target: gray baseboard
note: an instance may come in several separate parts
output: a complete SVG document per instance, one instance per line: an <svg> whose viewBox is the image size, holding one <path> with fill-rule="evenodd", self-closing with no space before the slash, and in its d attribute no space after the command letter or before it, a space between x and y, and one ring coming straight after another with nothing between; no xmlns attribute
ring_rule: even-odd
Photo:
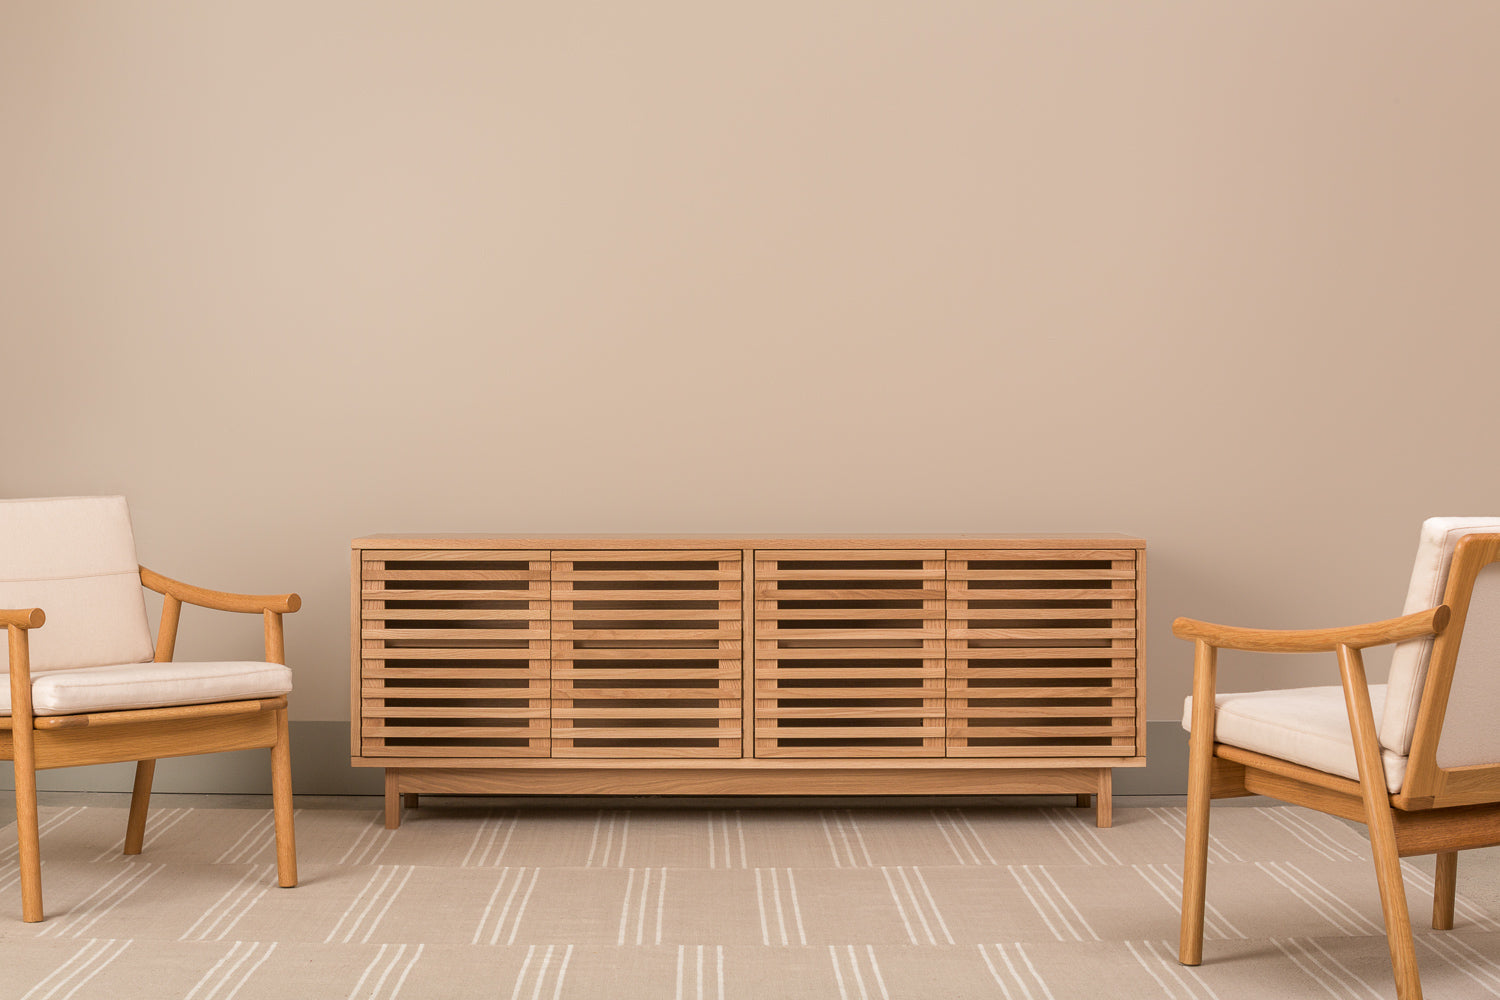
<svg viewBox="0 0 1500 1000"><path fill-rule="evenodd" d="M383 792L383 772L377 768L354 768L349 763L349 724L345 722L293 722L291 726L294 789L301 795L377 795ZM161 760L157 767L153 791L230 794L268 794L270 790L268 751L261 750ZM1114 790L1118 795L1178 795L1186 793L1187 736L1176 721L1148 722L1148 765L1143 768L1122 768L1115 771ZM134 767L128 763L41 771L37 787L44 791L128 792L132 788ZM0 789L13 789L11 768L0 766Z"/></svg>

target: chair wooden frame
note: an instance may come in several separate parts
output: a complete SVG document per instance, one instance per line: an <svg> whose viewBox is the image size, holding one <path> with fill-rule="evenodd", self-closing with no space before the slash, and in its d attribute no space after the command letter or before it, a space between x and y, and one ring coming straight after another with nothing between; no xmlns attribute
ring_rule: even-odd
<svg viewBox="0 0 1500 1000"><path fill-rule="evenodd" d="M283 888L297 885L286 697L71 715L35 716L32 710L28 631L45 625L45 609L0 610L0 624L7 628L12 711L9 718L0 718L0 758L14 761L16 804L23 920L32 923L43 919L36 785L37 769L137 761L124 847L127 856L141 852L156 759L255 748L270 748L278 881ZM300 610L301 602L297 594L247 595L207 590L164 577L142 566L138 568L142 585L164 596L153 661L171 661L183 603L224 611L263 615L266 661L285 663L282 615Z"/></svg>
<svg viewBox="0 0 1500 1000"><path fill-rule="evenodd" d="M1437 766L1436 755L1475 579L1483 567L1500 560L1500 534L1472 534L1461 538L1453 555L1443 605L1399 618L1346 628L1288 631L1236 628L1180 618L1173 625L1174 635L1195 641L1195 654L1180 959L1185 966L1201 964L1205 899L1210 800L1259 794L1367 824L1398 999L1419 1000L1422 994L1400 862L1402 856L1436 854L1433 928L1452 929L1458 851L1500 844L1500 763L1446 768ZM1337 657L1359 773L1358 782L1214 741L1216 656L1219 649L1277 652L1333 651ZM1388 793L1361 649L1435 635L1402 789Z"/></svg>

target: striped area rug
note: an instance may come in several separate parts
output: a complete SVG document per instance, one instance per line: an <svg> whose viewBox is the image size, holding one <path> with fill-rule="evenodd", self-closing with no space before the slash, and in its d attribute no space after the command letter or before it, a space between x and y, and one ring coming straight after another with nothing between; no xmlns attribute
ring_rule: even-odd
<svg viewBox="0 0 1500 1000"><path fill-rule="evenodd" d="M1095 830L1091 811L1040 807L890 808L501 808L446 800L410 813L399 831L385 831L378 809L308 808L297 813L301 887L276 889L269 810L164 807L152 814L145 854L128 860L119 855L126 811L94 806L45 807L42 820L47 922L21 924L12 827L0 845L0 994L30 1000L84 997L226 1000L297 997L402 998L693 998L834 998L848 1000L923 998L1368 998L1393 996L1375 881L1361 833L1338 821L1290 808L1215 809L1205 966L1190 970L1175 964L1183 824L1181 808L1119 808L1114 829ZM1500 915L1461 897L1452 932L1417 931L1424 982L1429 997L1500 997ZM1430 908L1431 878L1408 864L1409 896L1420 925Z"/></svg>

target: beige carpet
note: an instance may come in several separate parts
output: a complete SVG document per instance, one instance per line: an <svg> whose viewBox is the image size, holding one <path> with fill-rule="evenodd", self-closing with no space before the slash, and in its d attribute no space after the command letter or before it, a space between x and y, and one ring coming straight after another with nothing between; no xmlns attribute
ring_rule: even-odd
<svg viewBox="0 0 1500 1000"><path fill-rule="evenodd" d="M530 808L520 811L450 801L413 812L399 831L385 831L376 808L303 808L297 817L302 886L276 889L268 810L162 807L154 812L144 855L121 858L124 809L74 805L43 809L46 923L20 923L13 826L0 842L0 996L38 1000L82 997L241 1000L278 997L443 998L835 998L849 1000L924 998L1365 998L1393 996L1374 880L1362 835L1341 822L1290 808L1224 808L1215 810L1205 966L1186 970L1174 962L1183 826L1181 808L1120 808L1113 830L1095 830L1086 811L1054 808ZM1418 930L1418 948L1428 997L1500 997L1500 914L1464 896L1463 867L1455 931ZM1430 909L1430 878L1408 865L1409 897L1419 926Z"/></svg>

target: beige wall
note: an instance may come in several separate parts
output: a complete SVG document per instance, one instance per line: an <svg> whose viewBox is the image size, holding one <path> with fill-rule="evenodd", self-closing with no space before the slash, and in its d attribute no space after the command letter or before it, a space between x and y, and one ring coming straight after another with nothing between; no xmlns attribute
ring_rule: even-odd
<svg viewBox="0 0 1500 1000"><path fill-rule="evenodd" d="M1500 511L1500 471L1489 457L1500 297L1500 4L1472 2L944 2L632 3L38 2L0 6L0 331L5 348L3 495L122 492L131 498L143 562L169 574L232 590L298 589L307 609L288 622L300 720L347 719L348 539L375 531L1129 531L1150 540L1150 717L1172 719L1188 686L1189 649L1168 634L1175 614L1289 626L1340 623L1397 613L1421 517ZM224 621L187 615L180 656L255 649L257 623ZM1336 682L1299 664L1272 672L1276 683Z"/></svg>

